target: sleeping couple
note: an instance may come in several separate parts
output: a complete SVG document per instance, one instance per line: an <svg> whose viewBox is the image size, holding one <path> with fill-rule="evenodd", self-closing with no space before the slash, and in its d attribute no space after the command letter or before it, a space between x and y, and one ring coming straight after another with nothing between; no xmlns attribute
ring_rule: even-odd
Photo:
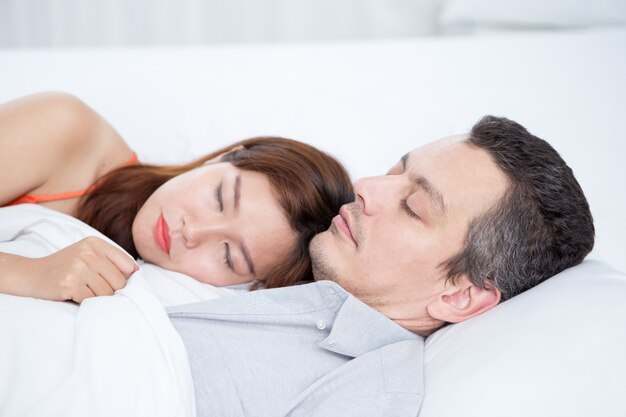
<svg viewBox="0 0 626 417"><path fill-rule="evenodd" d="M0 166L3 171L0 206L35 203L80 219L116 242L123 250L97 238L83 239L48 256L34 259L0 252L0 292L12 295L80 303L87 298L110 295L125 286L127 278L139 268L134 258L187 275L206 284L250 289L237 296L169 308L169 317L184 344L190 361L198 415L415 416L423 398L421 359L424 338L445 325L469 319L581 262L594 245L594 229L588 203L570 168L550 145L511 120L486 115L465 134L441 139L405 154L385 175L357 180L353 189L345 169L332 157L306 144L282 138L264 137L240 141L183 166L145 166L107 122L74 96L47 92L0 105Z"/></svg>

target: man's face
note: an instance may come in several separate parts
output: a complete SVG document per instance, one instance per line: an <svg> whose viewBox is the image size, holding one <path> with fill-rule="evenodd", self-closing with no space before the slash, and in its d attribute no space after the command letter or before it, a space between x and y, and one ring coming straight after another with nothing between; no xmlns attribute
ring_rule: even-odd
<svg viewBox="0 0 626 417"><path fill-rule="evenodd" d="M335 281L358 298L403 326L415 331L435 327L436 323L428 312L429 304L443 296L452 284L447 284L442 263L463 249L469 222L492 207L506 191L507 179L486 151L463 143L464 136L455 136L437 141L417 149L406 155L384 176L361 179L355 183L356 202L343 206L329 229L314 238L310 246L316 280L329 279Z"/></svg>

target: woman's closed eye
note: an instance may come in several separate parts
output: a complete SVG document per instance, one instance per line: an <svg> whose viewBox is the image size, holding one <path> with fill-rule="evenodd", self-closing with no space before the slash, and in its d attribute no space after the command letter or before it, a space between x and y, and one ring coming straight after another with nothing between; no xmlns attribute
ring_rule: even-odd
<svg viewBox="0 0 626 417"><path fill-rule="evenodd" d="M234 271L234 266L231 255L230 249L230 245L226 242L225 241L223 245L224 247L224 264L230 269Z"/></svg>

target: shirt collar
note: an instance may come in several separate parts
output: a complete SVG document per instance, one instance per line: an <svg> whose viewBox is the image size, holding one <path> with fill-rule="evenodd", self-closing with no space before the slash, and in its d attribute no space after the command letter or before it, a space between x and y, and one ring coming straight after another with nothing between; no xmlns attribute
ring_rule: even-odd
<svg viewBox="0 0 626 417"><path fill-rule="evenodd" d="M368 306L354 296L348 295L337 313L327 338L320 342L319 346L327 350L350 357L355 357L391 344L407 340L423 340L422 337L403 328L382 314ZM325 288L331 289L331 286Z"/></svg>

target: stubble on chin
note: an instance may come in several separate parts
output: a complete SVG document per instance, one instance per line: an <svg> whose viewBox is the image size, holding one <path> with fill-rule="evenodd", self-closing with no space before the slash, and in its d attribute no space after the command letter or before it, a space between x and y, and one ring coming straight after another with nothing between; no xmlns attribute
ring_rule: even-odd
<svg viewBox="0 0 626 417"><path fill-rule="evenodd" d="M315 281L326 280L337 282L337 275L328 258L327 249L324 245L323 240L323 236L317 234L311 241L309 248L310 257L311 257L312 270Z"/></svg>

